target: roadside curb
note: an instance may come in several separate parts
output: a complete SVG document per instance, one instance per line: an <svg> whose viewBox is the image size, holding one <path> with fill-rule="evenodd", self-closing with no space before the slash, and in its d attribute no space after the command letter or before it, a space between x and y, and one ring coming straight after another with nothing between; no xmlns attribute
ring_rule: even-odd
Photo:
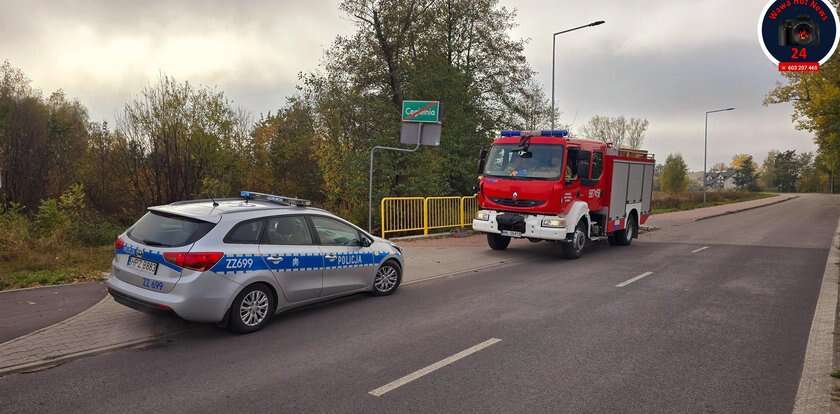
<svg viewBox="0 0 840 414"><path fill-rule="evenodd" d="M838 280L840 280L840 219L835 230L827 260L808 339L801 376L795 398L793 414L820 413L828 413L833 405L831 396L832 388L832 379L831 375L834 350L836 314L838 303Z"/></svg>
<svg viewBox="0 0 840 414"><path fill-rule="evenodd" d="M774 205L782 203L791 200L799 198L797 194L796 196L791 196L778 200L768 203L734 210L728 211L721 213L708 216L701 217L694 220L695 222L709 219L724 216L743 212L765 207Z"/></svg>
<svg viewBox="0 0 840 414"><path fill-rule="evenodd" d="M17 373L23 373L37 371L43 368L57 366L69 361L78 359L83 357L90 356L126 348L137 346L158 341L165 338L183 333L184 331L179 331L161 335L147 337L110 345L67 354L59 356L23 364L0 368L0 377Z"/></svg>

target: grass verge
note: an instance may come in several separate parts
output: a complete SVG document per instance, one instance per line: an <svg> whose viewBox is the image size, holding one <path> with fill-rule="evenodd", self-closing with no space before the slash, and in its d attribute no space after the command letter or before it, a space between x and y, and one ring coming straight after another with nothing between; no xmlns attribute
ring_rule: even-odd
<svg viewBox="0 0 840 414"><path fill-rule="evenodd" d="M56 251L35 251L31 250L21 254L12 260L0 261L0 290L4 290L96 280L102 280L102 272L108 271L113 255L113 246L88 247L68 246L62 246Z"/></svg>
<svg viewBox="0 0 840 414"><path fill-rule="evenodd" d="M723 192L711 192L707 193L707 201L705 205L703 203L703 193L699 192L676 194L672 195L667 193L655 192L653 196L653 214L657 214L694 209L698 208L729 204L766 198L778 195L773 193L732 191L727 191Z"/></svg>

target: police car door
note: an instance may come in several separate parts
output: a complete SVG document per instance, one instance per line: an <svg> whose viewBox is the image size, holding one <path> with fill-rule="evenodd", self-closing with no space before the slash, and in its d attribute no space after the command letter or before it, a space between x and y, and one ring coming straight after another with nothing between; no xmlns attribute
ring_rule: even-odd
<svg viewBox="0 0 840 414"><path fill-rule="evenodd" d="M368 288L371 285L375 267L373 251L368 247L364 247L361 242L361 235L356 228L348 224L329 217L312 215L310 218L319 239L324 257L324 287L322 295L326 296L342 292Z"/></svg>
<svg viewBox="0 0 840 414"><path fill-rule="evenodd" d="M319 247L316 245L305 217L300 215L284 215L267 218L260 243L260 251L281 287L286 298L290 302L298 302L319 297L323 286L323 259Z"/></svg>

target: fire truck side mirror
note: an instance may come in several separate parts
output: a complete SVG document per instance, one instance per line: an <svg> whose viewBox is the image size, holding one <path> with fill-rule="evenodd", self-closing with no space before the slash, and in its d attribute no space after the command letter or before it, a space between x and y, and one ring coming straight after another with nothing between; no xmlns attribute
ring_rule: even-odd
<svg viewBox="0 0 840 414"><path fill-rule="evenodd" d="M486 148L481 148L479 158L477 172L479 175L483 173L484 168L488 151Z"/></svg>

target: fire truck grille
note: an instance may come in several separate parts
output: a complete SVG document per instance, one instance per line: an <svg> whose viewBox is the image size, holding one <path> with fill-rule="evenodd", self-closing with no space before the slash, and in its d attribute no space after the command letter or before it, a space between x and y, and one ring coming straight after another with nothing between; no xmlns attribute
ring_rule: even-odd
<svg viewBox="0 0 840 414"><path fill-rule="evenodd" d="M491 198L492 201L498 204L515 207L531 207L540 206L546 202L542 200L519 200L499 198Z"/></svg>
<svg viewBox="0 0 840 414"><path fill-rule="evenodd" d="M515 214L505 213L503 214L497 215L496 219L498 224L498 229L504 231L513 231L523 233L526 231L526 226L525 217L521 215Z"/></svg>

